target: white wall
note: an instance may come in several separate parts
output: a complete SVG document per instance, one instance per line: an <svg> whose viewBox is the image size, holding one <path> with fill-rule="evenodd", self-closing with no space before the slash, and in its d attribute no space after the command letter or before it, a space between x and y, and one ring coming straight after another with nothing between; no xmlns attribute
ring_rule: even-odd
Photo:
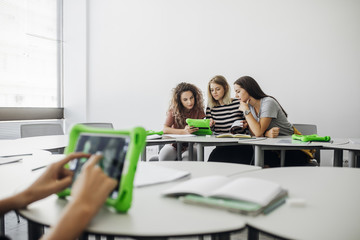
<svg viewBox="0 0 360 240"><path fill-rule="evenodd" d="M70 58L65 55L65 73L71 67L75 73L65 74L65 99L66 117L68 122L85 121L112 121L116 128L127 128L139 124L149 129L160 130L164 121L171 90L178 82L185 81L194 83L205 92L207 83L216 74L223 74L231 84L239 77L245 75L253 76L260 84L265 92L276 97L288 112L290 121L297 123L314 123L318 125L319 134L337 137L359 137L360 101L360 1L343 0L198 0L89 0L64 0L65 4L65 48L73 51ZM87 37L85 42L86 54L82 48L78 57L74 45L68 40L79 34ZM72 68L80 65L80 75ZM87 32L83 33L79 25L83 24ZM69 85L76 86L69 92ZM76 9L81 15L76 15Z"/></svg>
<svg viewBox="0 0 360 240"><path fill-rule="evenodd" d="M64 102L65 127L66 131L72 124L87 121L87 100L88 92L87 88L88 84L87 77L87 70L88 66L87 59L87 22L88 12L86 0L63 0L63 13L64 17L63 24L63 57L64 55L63 64L64 71L63 72L64 84L63 88Z"/></svg>

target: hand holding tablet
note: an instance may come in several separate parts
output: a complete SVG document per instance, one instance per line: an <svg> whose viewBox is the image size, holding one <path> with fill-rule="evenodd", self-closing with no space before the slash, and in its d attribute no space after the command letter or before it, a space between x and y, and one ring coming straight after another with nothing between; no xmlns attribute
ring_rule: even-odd
<svg viewBox="0 0 360 240"><path fill-rule="evenodd" d="M144 129L140 127L133 128L132 130L124 131L109 129L92 128L79 124L73 127L70 133L69 145L66 149L66 154L73 152L83 152L89 154L96 154L100 153L102 155L96 157L96 163L106 175L117 181L117 185L110 193L105 203L120 212L125 212L131 207L133 183L137 162L142 151L145 145L146 133ZM72 188L75 187L76 181L83 172L87 165L88 158L77 158L65 166L74 172L73 185L57 194L61 197L65 197L71 194ZM93 190L95 196L97 190Z"/></svg>

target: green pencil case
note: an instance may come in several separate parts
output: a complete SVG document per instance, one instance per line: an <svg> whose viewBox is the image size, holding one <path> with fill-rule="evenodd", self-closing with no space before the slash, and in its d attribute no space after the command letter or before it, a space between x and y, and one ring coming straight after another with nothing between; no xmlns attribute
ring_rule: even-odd
<svg viewBox="0 0 360 240"><path fill-rule="evenodd" d="M110 194L106 200L106 205L113 207L117 212L125 212L131 207L133 186L134 178L139 157L145 147L146 139L146 132L144 128L138 127L128 130L121 130L94 128L78 124L71 129L69 137L69 143L65 150L65 154L69 154L73 152L82 152L92 154L100 154L104 157L97 163L108 176L118 180L118 185ZM86 158L82 158L73 160L64 166L74 172L73 183L81 172L82 167L88 159ZM56 194L60 197L65 197L71 194L72 183L68 188Z"/></svg>
<svg viewBox="0 0 360 240"><path fill-rule="evenodd" d="M193 119L187 118L186 121L187 124L191 127L199 128L199 130L193 133L196 135L212 135L212 132L210 128L210 119Z"/></svg>
<svg viewBox="0 0 360 240"><path fill-rule="evenodd" d="M324 142L328 142L332 139L331 138L330 136L326 136L322 137L317 135L318 134L306 135L301 135L293 134L292 137L292 139L297 140L299 140L303 142L315 141Z"/></svg>
<svg viewBox="0 0 360 240"><path fill-rule="evenodd" d="M157 131L151 130L147 130L146 133L148 136L157 134L158 135L163 135L163 131Z"/></svg>

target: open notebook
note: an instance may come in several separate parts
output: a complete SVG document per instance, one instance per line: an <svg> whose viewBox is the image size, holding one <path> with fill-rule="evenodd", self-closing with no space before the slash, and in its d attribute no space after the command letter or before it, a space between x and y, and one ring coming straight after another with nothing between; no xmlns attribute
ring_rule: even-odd
<svg viewBox="0 0 360 240"><path fill-rule="evenodd" d="M243 178L231 179L227 177L214 175L205 177L191 179L187 181L178 184L162 192L163 196L176 197L180 196L180 199L186 203L201 205L218 208L222 208L230 211L248 215L257 215L261 213L267 213L284 203L288 192L277 183L261 179L253 178Z"/></svg>

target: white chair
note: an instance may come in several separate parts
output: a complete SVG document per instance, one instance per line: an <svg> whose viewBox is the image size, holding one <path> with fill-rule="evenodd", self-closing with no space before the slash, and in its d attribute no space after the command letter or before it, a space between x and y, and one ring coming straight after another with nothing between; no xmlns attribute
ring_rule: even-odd
<svg viewBox="0 0 360 240"><path fill-rule="evenodd" d="M21 138L30 137L40 136L57 135L64 135L64 132L62 127L61 124L60 124L38 123L40 124L24 124L20 126L20 132Z"/></svg>
<svg viewBox="0 0 360 240"><path fill-rule="evenodd" d="M317 134L317 126L313 124L293 124L293 125L297 130L301 132L302 135L306 135ZM316 150L315 154L314 155L315 159L312 160L316 160L317 163L320 167L320 150Z"/></svg>
<svg viewBox="0 0 360 240"><path fill-rule="evenodd" d="M20 126L20 132L21 138L32 137L40 136L59 135L64 135L64 131L61 124L41 123L37 123L39 124L24 124ZM57 154L62 154L64 150L64 148L59 148L61 149L48 150L51 152Z"/></svg>

